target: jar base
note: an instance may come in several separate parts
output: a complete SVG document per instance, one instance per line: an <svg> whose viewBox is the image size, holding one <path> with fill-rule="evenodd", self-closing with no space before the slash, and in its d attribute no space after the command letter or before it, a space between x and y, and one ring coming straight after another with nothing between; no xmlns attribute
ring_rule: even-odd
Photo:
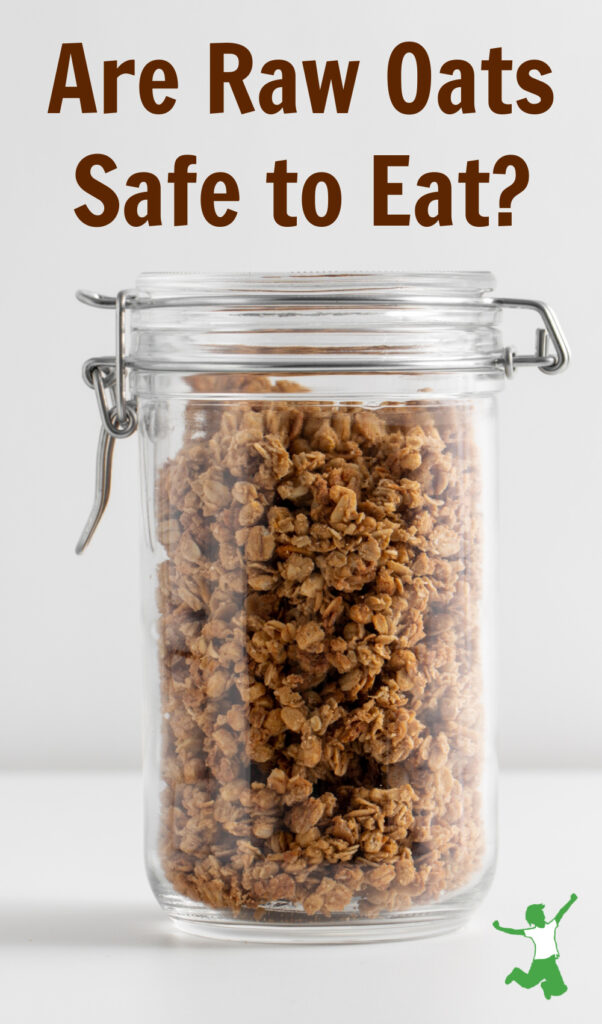
<svg viewBox="0 0 602 1024"><path fill-rule="evenodd" d="M346 917L342 920L331 919L327 921L306 922L278 920L278 914L273 912L260 920L229 918L221 911L211 911L205 907L192 910L187 900L183 907L165 906L171 920L178 930L200 938L219 941L252 942L279 944L340 944L399 941L433 937L458 930L468 921L479 900L473 894L432 905L398 912L373 920Z"/></svg>
<svg viewBox="0 0 602 1024"><path fill-rule="evenodd" d="M272 944L330 945L360 943L405 941L433 937L455 931L462 927L470 917L470 912L447 914L438 917L419 920L412 914L412 920L372 923L322 924L310 926L286 926L243 923L223 923L219 924L171 916L171 920L178 930L199 938L218 941L253 942Z"/></svg>

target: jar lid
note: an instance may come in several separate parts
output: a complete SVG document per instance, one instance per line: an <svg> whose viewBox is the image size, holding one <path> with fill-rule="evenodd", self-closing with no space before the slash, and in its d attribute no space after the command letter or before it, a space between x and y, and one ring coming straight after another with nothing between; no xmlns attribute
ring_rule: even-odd
<svg viewBox="0 0 602 1024"><path fill-rule="evenodd" d="M479 272L427 274L382 272L374 273L253 273L220 275L191 273L142 274L130 296L132 334L131 365L138 369L184 367L223 372L256 371L262 372L327 370L376 372L395 368L461 368L500 369L500 342L495 326L500 311L489 295L495 284L492 274Z"/></svg>
<svg viewBox="0 0 602 1024"><path fill-rule="evenodd" d="M347 370L362 349L358 367L365 372L391 369L394 361L396 370L503 370L510 377L518 365L534 365L547 374L558 372L568 364L569 352L559 324L550 307L537 300L493 297L494 277L488 272L399 273L379 272L371 273L252 273L219 275L199 273L146 273L139 276L136 288L120 291L115 298L81 290L76 297L88 305L117 308L117 375L122 381L126 367L162 370L205 367L214 363L222 369L241 368L230 364L251 357L250 370L289 369L336 369L336 359L343 358ZM495 327L502 307L525 308L538 312L545 327L537 332L535 353L523 355L501 348ZM127 312L135 342L129 351L126 342ZM548 335L556 354L547 354ZM90 370L85 371L87 383L91 384ZM208 342L209 335L220 336Z"/></svg>

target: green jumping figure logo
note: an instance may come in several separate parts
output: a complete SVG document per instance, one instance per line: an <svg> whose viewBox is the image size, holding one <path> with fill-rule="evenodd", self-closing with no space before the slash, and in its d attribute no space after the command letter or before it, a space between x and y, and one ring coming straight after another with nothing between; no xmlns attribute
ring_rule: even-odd
<svg viewBox="0 0 602 1024"><path fill-rule="evenodd" d="M519 929L502 927L497 920L493 922L493 927L508 934L526 936L530 938L534 945L534 956L528 973L516 967L506 976L505 983L509 984L514 981L523 988L531 988L540 984L546 999L563 994L568 990L557 965L558 953L556 938L556 929L563 916L576 900L577 896L574 892L565 905L560 908L554 917L546 922L543 904L532 904L527 907L525 916L530 927Z"/></svg>

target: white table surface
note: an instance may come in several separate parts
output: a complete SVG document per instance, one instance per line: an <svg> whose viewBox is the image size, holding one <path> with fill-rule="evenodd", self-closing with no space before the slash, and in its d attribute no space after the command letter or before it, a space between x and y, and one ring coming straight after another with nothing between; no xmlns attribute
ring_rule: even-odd
<svg viewBox="0 0 602 1024"><path fill-rule="evenodd" d="M141 846L141 779L132 773L0 774L1 839L0 906L0 1020L9 1024L133 1024L146 1024L314 1022L333 1024L475 1022L569 1021L578 1024L601 1020L600 924L602 920L602 773L531 773L504 774L500 791L500 853L495 881L484 903L466 927L451 936L412 942L365 945L301 947L206 942L176 932L155 903L144 874ZM527 991L503 982L513 965L528 969L532 948L529 939L497 933L490 924L495 917L510 927L523 927L525 906L533 902L545 902L547 913L554 914L574 890L579 898L559 926L560 967L568 987L566 995L548 1002L539 987Z"/></svg>

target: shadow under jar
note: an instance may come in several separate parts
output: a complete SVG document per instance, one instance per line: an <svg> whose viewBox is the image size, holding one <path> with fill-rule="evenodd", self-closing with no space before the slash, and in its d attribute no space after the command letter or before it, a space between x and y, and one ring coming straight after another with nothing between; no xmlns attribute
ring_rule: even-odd
<svg viewBox="0 0 602 1024"><path fill-rule="evenodd" d="M552 314L543 304L489 298L494 280L486 273L423 275L142 275L135 290L118 296L118 357L87 376L108 401L107 436L129 414L140 435L142 457L147 701L145 739L147 865L154 893L177 926L201 935L274 941L329 942L408 938L450 931L464 922L490 885L495 857L495 769L491 704L495 667L496 473L496 397L506 377L521 360L553 373L567 361L566 347ZM540 330L535 355L520 357L502 346L497 325L503 304L537 307L556 347L548 356L546 333ZM120 367L127 323L131 350ZM115 301L83 295L95 305Z"/></svg>

